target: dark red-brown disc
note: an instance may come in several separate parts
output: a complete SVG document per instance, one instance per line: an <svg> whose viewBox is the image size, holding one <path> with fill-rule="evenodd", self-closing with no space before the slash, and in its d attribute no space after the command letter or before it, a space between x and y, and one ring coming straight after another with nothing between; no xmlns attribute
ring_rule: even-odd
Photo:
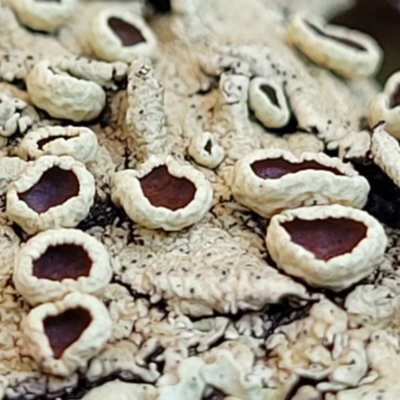
<svg viewBox="0 0 400 400"><path fill-rule="evenodd" d="M140 180L141 187L144 194L152 205L156 207L164 207L174 211L186 207L194 198L196 191L195 185L189 180L185 178L178 178L170 174L166 166L162 165L153 169L151 172Z"/></svg>
<svg viewBox="0 0 400 400"><path fill-rule="evenodd" d="M73 244L59 244L61 245L50 246L38 259L33 262L33 275L39 278L55 281L60 281L67 278L76 279L89 276L92 265L92 261L85 249L82 246Z"/></svg>
<svg viewBox="0 0 400 400"><path fill-rule="evenodd" d="M60 135L56 135L54 136L50 136L46 138L42 139L37 142L37 146L39 150L43 150L43 148L46 144L51 142L57 139L62 138L66 140L70 139L72 137Z"/></svg>
<svg viewBox="0 0 400 400"><path fill-rule="evenodd" d="M278 179L287 174L294 173L305 170L314 170L330 172L336 175L343 175L338 169L325 166L314 161L305 161L297 163L293 163L288 161L283 158L276 158L272 159L268 159L256 161L250 165L254 173L259 177L263 179Z"/></svg>
<svg viewBox="0 0 400 400"><path fill-rule="evenodd" d="M273 87L266 84L260 86L260 88L263 93L267 95L267 96L271 102L273 104L278 107L279 107L279 103L276 91L275 90Z"/></svg>
<svg viewBox="0 0 400 400"><path fill-rule="evenodd" d="M90 313L86 309L78 307L78 308L69 309L56 316L48 316L43 322L45 333L48 339L55 358L59 359L67 348L79 339L82 334L90 324L92 320Z"/></svg>
<svg viewBox="0 0 400 400"><path fill-rule="evenodd" d="M333 258L350 252L366 237L367 227L361 222L345 218L332 218L309 220L304 220L297 218L293 220L282 224L283 228L288 232L293 242L303 247L314 254L317 259L327 261Z"/></svg>
<svg viewBox="0 0 400 400"><path fill-rule="evenodd" d="M124 46L133 46L141 42L145 42L145 39L142 34L141 31L134 26L117 17L111 17L108 21L109 26L115 33L120 39Z"/></svg>
<svg viewBox="0 0 400 400"><path fill-rule="evenodd" d="M79 194L80 185L75 173L69 170L64 170L58 167L53 167L46 171L45 171L37 183L30 189L25 192L19 194L19 199L25 202L33 210L38 213L44 213L52 207L60 205L69 199Z"/></svg>
<svg viewBox="0 0 400 400"><path fill-rule="evenodd" d="M337 42L353 48L354 49L360 51L366 51L365 47L363 46L359 43L355 41L350 39L329 34L316 26L312 24L307 21L306 23L309 28L315 32L313 33L315 33L320 36Z"/></svg>

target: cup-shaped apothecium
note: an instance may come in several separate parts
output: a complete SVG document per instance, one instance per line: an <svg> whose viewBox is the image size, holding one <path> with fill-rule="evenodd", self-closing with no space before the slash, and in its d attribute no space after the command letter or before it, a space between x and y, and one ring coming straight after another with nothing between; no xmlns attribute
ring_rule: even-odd
<svg viewBox="0 0 400 400"><path fill-rule="evenodd" d="M85 127L63 126L49 126L28 132L24 137L17 150L19 156L27 161L34 160L44 155L66 156L70 156L83 163L86 163L94 160L98 150L98 142L96 134L90 129Z"/></svg>
<svg viewBox="0 0 400 400"><path fill-rule="evenodd" d="M155 36L144 20L139 16L129 12L119 11L114 8L112 9L104 9L98 14L93 19L89 36L89 41L94 52L99 58L108 61L124 61L129 62L138 57L152 57L155 53L157 49L157 41Z"/></svg>
<svg viewBox="0 0 400 400"><path fill-rule="evenodd" d="M290 275L299 277L311 285L339 291L348 287L369 275L379 264L383 260L383 256L387 243L387 239L383 228L380 223L367 213L363 211L339 205L326 206L306 207L286 211L272 218L267 231L266 244L272 258L280 268Z"/></svg>
<svg viewBox="0 0 400 400"><path fill-rule="evenodd" d="M61 300L54 303L45 303L31 310L22 323L23 340L27 349L31 355L41 366L45 372L58 376L68 376L80 368L84 368L89 360L101 350L111 335L112 322L107 309L102 302L93 296L79 293L70 293Z"/></svg>
<svg viewBox="0 0 400 400"><path fill-rule="evenodd" d="M33 162L27 163L26 168L17 180L9 185L7 193L7 203L6 210L8 217L19 225L29 234L34 234L43 230L62 227L67 228L76 226L86 217L94 201L95 187L94 178L87 170L83 164L69 157L44 156Z"/></svg>
<svg viewBox="0 0 400 400"><path fill-rule="evenodd" d="M75 122L90 121L98 117L105 106L106 100L106 94L100 85L94 82L78 78L70 74L51 66L50 61L45 60L38 63L29 73L26 80L27 88L30 98L35 106L46 111L51 117L56 118L70 120Z"/></svg>
<svg viewBox="0 0 400 400"><path fill-rule="evenodd" d="M199 134L195 134L191 139L190 144L188 150L189 155L194 159L196 163L207 168L213 169L219 166L223 160L225 155L224 149L216 141L214 135L210 132L205 131Z"/></svg>
<svg viewBox="0 0 400 400"><path fill-rule="evenodd" d="M233 172L232 193L237 201L253 210L262 216L268 218L284 210L310 205L339 204L360 208L366 204L369 189L369 185L366 179L358 174L350 164L346 164L337 158L332 158L322 153L304 153L298 158L288 151L279 149L268 149L254 151L236 162Z"/></svg>
<svg viewBox="0 0 400 400"><path fill-rule="evenodd" d="M112 275L109 255L103 244L93 237L79 230L71 229L58 229L42 232L28 240L20 250L17 255L14 268L13 280L16 288L22 295L27 302L33 305L62 299L67 294L71 292L78 292L92 294L98 294L109 282Z"/></svg>
<svg viewBox="0 0 400 400"><path fill-rule="evenodd" d="M376 95L375 96L370 103L369 108L368 121L369 119L370 126L376 126L379 122L384 121L386 125L385 126L386 131L398 139L400 139L400 71L397 71L389 77L384 86L384 90Z"/></svg>
<svg viewBox="0 0 400 400"><path fill-rule="evenodd" d="M278 81L271 78L257 77L251 81L249 89L249 106L254 112L257 119L267 128L283 128L289 121L291 113L282 84Z"/></svg>
<svg viewBox="0 0 400 400"><path fill-rule="evenodd" d="M288 27L288 38L293 44L315 63L330 69L346 78L368 77L374 74L380 66L383 54L381 49L378 44L374 39L363 33L340 26L328 25L320 18L296 14L292 18Z"/></svg>
<svg viewBox="0 0 400 400"><path fill-rule="evenodd" d="M188 164L180 164L170 156L166 157L153 157L148 160L139 171L127 170L116 173L113 180L112 198L115 203L123 207L130 218L140 224L151 229L161 228L168 231L180 230L199 221L211 207L213 193L212 186L203 174Z"/></svg>

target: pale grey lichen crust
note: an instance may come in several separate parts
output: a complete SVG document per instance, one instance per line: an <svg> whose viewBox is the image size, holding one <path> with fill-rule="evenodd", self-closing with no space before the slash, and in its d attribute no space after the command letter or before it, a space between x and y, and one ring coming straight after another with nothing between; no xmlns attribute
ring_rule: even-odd
<svg viewBox="0 0 400 400"><path fill-rule="evenodd" d="M155 155L164 155L169 154L171 145L168 139L168 132L165 125L164 96L165 89L155 75L155 71L150 62L145 62L139 59L132 61L128 70L128 86L126 92L126 112L124 118L124 126L126 133L134 146L137 150L137 156L140 160L144 161Z"/></svg>
<svg viewBox="0 0 400 400"><path fill-rule="evenodd" d="M85 396L84 395L83 400L112 400L118 392L118 398L121 400L131 400L133 396L134 400L156 400L157 396L157 389L150 385L126 383L118 380L109 382L93 390Z"/></svg>
<svg viewBox="0 0 400 400"><path fill-rule="evenodd" d="M17 132L18 130L23 133L30 127L33 121L30 115L26 114L24 110L27 108L27 104L23 100L16 98L11 97L5 93L0 93L0 136L9 137Z"/></svg>
<svg viewBox="0 0 400 400"><path fill-rule="evenodd" d="M283 298L290 297L301 299L309 299L310 295L303 285L280 273L261 257L256 249L249 253L247 247L257 245L251 241L256 239L239 228L235 237L231 236L226 230L218 227L198 223L191 229L189 237L183 230L171 235L160 235L157 240L146 240L146 248L138 244L131 244L125 247L119 248L118 258L121 264L116 270L117 276L133 288L149 294L155 299L164 298L171 309L179 313L196 317L213 315L214 311L224 314L235 314L240 310L258 310L269 304L279 303ZM142 229L145 238L152 238L154 234ZM171 247L170 239L178 245ZM229 219L232 224L235 219ZM261 241L257 246L263 246Z"/></svg>
<svg viewBox="0 0 400 400"><path fill-rule="evenodd" d="M84 399L115 399L116 394L146 400L201 400L214 397L237 400L310 399L338 400L363 398L363 393L398 400L397 368L399 347L400 279L397 264L400 241L398 231L386 229L389 247L381 263L353 289L323 297L321 288L309 287L283 273L273 264L264 241L268 222L232 196L235 163L260 150L292 152L298 161L306 154L339 149L340 155L364 155L372 139L361 123L377 90L372 81L358 77L371 74L379 64L380 50L372 39L343 28L319 25L323 33L351 40L367 49L362 55L343 42L318 35L321 47L296 50L293 42L291 21L296 12L319 15L328 20L351 4L351 0L247 0L171 0L171 14L155 15L146 1L80 1L68 19L51 19L58 33L45 35L29 31L4 0L0 2L0 268L0 399L69 398L82 388L92 388ZM7 186L13 187L48 156L67 154L86 164L90 179L87 209L73 224L104 246L110 256L113 279L89 298L106 312L107 329L98 330L92 344L82 337L55 361L41 327L33 334L29 327L40 325L40 319L12 282L15 255L28 251L32 242L41 242L42 233L29 239L36 231L63 226L35 221L34 229L10 216L6 208ZM187 215L174 224L169 215L156 225L154 207L145 208L144 227L127 216L140 196L132 198L119 210L111 201L116 182L130 192L128 170L139 172L154 158L164 160L170 156L178 165L200 174L208 189L190 225ZM157 48L144 44L125 48L106 24L111 15L140 24L157 40ZM254 107L251 84L258 80L275 84L283 113L278 130L260 116L271 111L270 102ZM45 144L41 153L25 143L33 136L39 140L72 122L91 130L89 146L80 146L61 138ZM363 207L368 191L366 182L353 172L343 193L353 206ZM55 303L45 303L42 313L61 312L69 295L81 298L76 304L85 305L79 292L68 294L61 290ZM391 142L376 135L372 149L381 159ZM395 174L397 149L386 158ZM297 183L304 186L310 182L309 171ZM296 202L284 202L285 206L298 207ZM359 189L355 195L350 189L353 183ZM60 10L68 0L55 4ZM29 322L21 332L21 321ZM91 32L100 29L94 40Z"/></svg>
<svg viewBox="0 0 400 400"><path fill-rule="evenodd" d="M271 335L267 340L266 345L271 357L265 363L273 368L275 363L279 363L279 378L286 381L294 380L296 383L301 378L316 380L314 393L320 398L331 391L338 391L339 397L342 390L362 384L363 379L368 380L367 372L369 359L365 350L365 343L369 337L368 331L363 329L351 329L347 313L340 308L326 299L322 299L319 303L313 305L307 317L285 325L277 329L275 334Z"/></svg>

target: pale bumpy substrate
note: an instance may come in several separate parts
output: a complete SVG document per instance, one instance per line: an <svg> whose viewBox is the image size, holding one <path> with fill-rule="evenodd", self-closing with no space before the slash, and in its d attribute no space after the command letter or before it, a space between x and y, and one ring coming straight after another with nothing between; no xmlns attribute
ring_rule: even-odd
<svg viewBox="0 0 400 400"><path fill-rule="evenodd" d="M112 400L111 390L120 388L122 396L129 392L144 400L156 398L160 400L183 399L200 400L204 398L213 398L212 394L228 399L259 400L287 399L291 392L293 399L321 399L325 396L338 396L331 399L341 399L341 394L347 400L351 392L355 394L387 392L390 400L395 399L394 395L399 386L394 383L395 372L394 363L399 359L396 350L399 346L397 338L384 332L371 333L365 328L352 329L346 312L322 297L319 302L313 305L308 316L278 328L265 342L269 356L265 360L264 351L260 351L260 345L264 346L264 341L235 335L235 329L230 325L230 339L201 354L189 356L171 348L165 354L165 367L163 376L158 379L157 389L141 385L122 383L118 381L111 382L91 391L85 399L92 400L100 397L105 400ZM316 384L300 384L302 379L312 380ZM303 396L305 392L311 393L308 398ZM207 325L203 319L202 324L203 330Z"/></svg>
<svg viewBox="0 0 400 400"><path fill-rule="evenodd" d="M137 156L140 160L144 161L154 155L164 155L170 153L170 144L168 141L168 132L165 126L164 95L165 90L160 81L156 78L154 69L149 63L138 60L134 60L131 64L128 71L128 86L126 92L126 112L124 118L124 126L125 130L137 152Z"/></svg>
<svg viewBox="0 0 400 400"><path fill-rule="evenodd" d="M42 366L43 370L53 375L66 377L70 375L79 368L84 368L89 360L105 345L111 333L112 324L108 311L102 302L93 296L77 293L70 293L61 300L54 303L45 303L31 310L23 322L22 329L27 350L32 357ZM51 345L51 341L47 335L44 325L47 318L56 317L70 310L76 310L82 309L88 312L91 319L88 326L84 328L83 332L66 348L61 353L61 355L56 357ZM66 335L68 330L68 325L61 327L61 331ZM60 332L54 332L52 334L60 337ZM68 323L76 324L72 318Z"/></svg>
<svg viewBox="0 0 400 400"><path fill-rule="evenodd" d="M136 291L150 295L155 299L162 297L168 303L169 307L179 313L195 316L213 315L214 311L225 314L237 314L239 310L258 310L269 304L275 304L286 298L310 299L310 295L301 284L282 274L266 263L263 257L258 255L257 247L263 245L254 236L239 226L234 226L236 220L226 215L226 225L231 225L235 233L231 234L222 228L207 224L197 224L187 232L181 231L171 234L157 234L141 229L137 231L144 240L144 244L131 244L117 248L115 257L119 262L116 271L118 277ZM253 249L250 254L249 248Z"/></svg>
<svg viewBox="0 0 400 400"><path fill-rule="evenodd" d="M61 157L51 156L44 156L33 162L27 163L24 170L16 181L12 182L8 188L7 193L7 207L6 211L9 218L21 226L28 234L34 234L40 231L53 228L64 227L64 228L75 227L82 220L86 217L94 200L95 188L93 176L87 171L84 165L68 156ZM52 206L43 212L37 212L21 198L21 194L26 193L34 188L45 173L55 168L63 171L67 171L74 175L78 184L77 193L70 197L64 202L58 205ZM48 192L42 195L49 196ZM37 194L41 195L38 190Z"/></svg>
<svg viewBox="0 0 400 400"><path fill-rule="evenodd" d="M28 161L36 159L44 155L66 156L70 156L83 163L86 163L94 160L98 150L98 143L96 134L91 129L84 127L79 127L69 126L65 127L59 126L49 126L33 130L26 134L17 150L18 156Z"/></svg>
<svg viewBox="0 0 400 400"><path fill-rule="evenodd" d="M393 400L397 399L400 392L400 386L396 367L400 360L399 354L400 348L399 338L385 331L378 331L372 334L366 347L366 353L369 363L369 368L373 371L360 382L359 387L347 389L336 394L328 394L326 400L353 400L376 399L380 398L389 400Z"/></svg>
<svg viewBox="0 0 400 400"><path fill-rule="evenodd" d="M113 381L105 384L93 390L81 399L84 400L114 400L117 394L119 400L130 400L133 398L136 400L154 400L157 398L158 392L154 386L150 385L142 385L122 382L120 381Z"/></svg>
<svg viewBox="0 0 400 400"><path fill-rule="evenodd" d="M54 301L62 299L65 295L71 292L77 292L91 294L99 293L110 282L112 273L109 256L105 247L93 237L81 231L73 229L58 229L42 232L32 238L22 247L17 256L14 267L13 280L16 288L26 301L32 305ZM78 248L83 250L89 259L88 271L63 271L61 268L73 269L75 265L71 265L71 259L77 265L84 263L81 252L74 259L71 254ZM41 271L40 268L35 269L35 262L45 255L49 248L53 250L42 269L46 268L46 271ZM59 258L63 256L62 252L58 259L55 253L57 246L64 246L68 246L65 251L64 257L69 256L64 266ZM77 277L58 278L59 275L67 275L75 272ZM35 275L35 270L40 275L45 275L45 277Z"/></svg>
<svg viewBox="0 0 400 400"><path fill-rule="evenodd" d="M314 286L340 291L368 276L382 261L387 242L386 235L380 223L367 213L363 211L337 205L325 206L306 207L287 211L272 218L267 233L266 241L268 250L277 265L287 273L300 278ZM353 221L364 226L366 230L365 234L351 250L325 259L319 257L310 250L293 241L290 233L283 225L297 220L306 221L322 221L331 219L342 221ZM345 232L350 228L343 227L344 238L332 236L328 240L341 242L350 239ZM309 241L315 241L319 238L309 237ZM323 228L329 231L329 223Z"/></svg>
<svg viewBox="0 0 400 400"><path fill-rule="evenodd" d="M27 103L20 99L11 97L5 93L0 93L0 136L6 137L10 137L18 131L23 133L32 125L33 119L29 114L24 111L27 109Z"/></svg>
<svg viewBox="0 0 400 400"><path fill-rule="evenodd" d="M8 185L15 181L26 168L26 162L17 157L0 157L0 192L3 196L7 191Z"/></svg>
<svg viewBox="0 0 400 400"><path fill-rule="evenodd" d="M81 57L77 58L70 55L65 55L52 58L51 65L61 71L64 71L77 78L96 83L102 87L107 89L114 88L117 83L121 83L126 77L128 66L125 62L116 62L112 63L104 62L85 57Z"/></svg>
<svg viewBox="0 0 400 400"><path fill-rule="evenodd" d="M339 151L339 158L344 159L350 159L364 156L370 148L371 140L371 136L370 131L364 130L362 131L351 132L340 141L338 149Z"/></svg>
<svg viewBox="0 0 400 400"><path fill-rule="evenodd" d="M278 328L276 333L270 336L267 341L267 348L269 352L269 357L265 364L274 369L278 367L278 375L284 382L290 382L294 377L295 383L299 377L317 381L311 387L313 396L304 398L309 399L349 400L374 399L379 398L393 400L397 398L399 391L398 380L395 376L395 366L399 359L398 351L399 347L399 342L397 337L384 331L376 331L372 333L367 329L352 329L347 313L325 299L312 307L308 317Z"/></svg>
<svg viewBox="0 0 400 400"><path fill-rule="evenodd" d="M262 216L268 218L284 210L305 206L331 204L339 204L361 208L366 204L369 189L368 181L356 172L350 164L346 164L337 158L332 158L322 153L302 153L298 158L288 151L277 149L268 149L266 150L256 150L237 161L232 174L232 192L236 200ZM318 165L294 172L289 171L276 178L273 165L269 166L272 171L272 177L258 175L252 166L265 160L266 161L282 160L294 166L307 162L312 162Z"/></svg>
<svg viewBox="0 0 400 400"><path fill-rule="evenodd" d="M400 296L393 290L390 287L379 285L366 284L368 285L359 285L346 297L344 305L345 309L348 313L354 325L358 324L362 326L370 324L381 326L382 328L389 327L392 321L397 321L397 316L400 311Z"/></svg>

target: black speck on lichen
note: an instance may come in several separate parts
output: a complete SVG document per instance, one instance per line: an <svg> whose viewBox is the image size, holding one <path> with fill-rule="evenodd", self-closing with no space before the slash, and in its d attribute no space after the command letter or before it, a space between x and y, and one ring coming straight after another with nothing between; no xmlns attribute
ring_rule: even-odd
<svg viewBox="0 0 400 400"><path fill-rule="evenodd" d="M171 11L171 1L169 0L147 0L148 4L158 13L167 13Z"/></svg>
<svg viewBox="0 0 400 400"><path fill-rule="evenodd" d="M27 239L27 235L20 226L14 223L14 224L11 225L12 228L17 237L19 238L21 242L25 242Z"/></svg>
<svg viewBox="0 0 400 400"><path fill-rule="evenodd" d="M299 131L298 121L295 115L291 114L289 121L284 127L280 128L272 129L273 128L268 128L268 132L277 134L281 135L295 133Z"/></svg>
<svg viewBox="0 0 400 400"><path fill-rule="evenodd" d="M265 316L269 323L269 328L265 331L265 336L269 336L279 326L284 324L288 324L297 320L305 318L308 314L310 309L315 302L310 302L305 304L295 305L291 299L284 299L281 303L268 306L267 310L265 312Z"/></svg>
<svg viewBox="0 0 400 400"><path fill-rule="evenodd" d="M117 218L122 219L126 219L126 217L121 209L117 208L111 200L109 196L104 200L96 196L94 203L90 210L89 215L78 225L78 229L86 231L96 226L105 227L114 223Z"/></svg>
<svg viewBox="0 0 400 400"><path fill-rule="evenodd" d="M18 147L26 133L21 133L18 128L17 133L15 133L11 136L7 138L7 143L6 145L10 147Z"/></svg>
<svg viewBox="0 0 400 400"><path fill-rule="evenodd" d="M364 116L359 119L359 129L360 131L367 130L367 131L371 129L370 128L367 118Z"/></svg>
<svg viewBox="0 0 400 400"><path fill-rule="evenodd" d="M204 148L204 149L207 153L211 154L212 144L211 140L208 140Z"/></svg>
<svg viewBox="0 0 400 400"><path fill-rule="evenodd" d="M11 82L10 82L13 86L17 87L19 90L23 91L27 91L27 89L25 81L22 79L15 79Z"/></svg>
<svg viewBox="0 0 400 400"><path fill-rule="evenodd" d="M204 397L203 396L203 400L223 400L226 396L224 393L216 389L213 389L211 393Z"/></svg>

